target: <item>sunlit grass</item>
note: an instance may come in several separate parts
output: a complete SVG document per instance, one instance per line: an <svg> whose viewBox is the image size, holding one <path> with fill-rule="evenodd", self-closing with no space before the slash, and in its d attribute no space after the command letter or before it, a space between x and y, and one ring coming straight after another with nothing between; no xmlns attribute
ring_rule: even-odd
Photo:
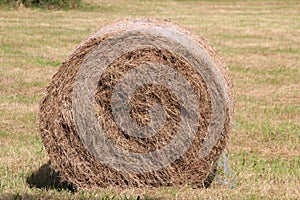
<svg viewBox="0 0 300 200"><path fill-rule="evenodd" d="M300 167L300 67L299 63L300 43L300 5L298 1L260 1L256 0L238 1L234 0L192 1L151 0L137 1L107 1L88 0L91 5L98 5L84 10L60 11L40 9L9 9L5 7L0 8L0 148L0 198L21 199L37 199L41 198L62 199L135 199L139 196L144 199L252 199L299 199ZM148 188L113 188L89 190L81 190L76 193L52 189L44 190L29 187L26 182L26 178L49 160L39 137L37 117L38 107L45 88L60 65L80 42L99 27L118 19L138 16L166 19L186 27L208 39L224 58L232 75L236 93L235 102L235 120L229 144L229 164L235 175L236 183L233 188L215 182L210 189L193 189L189 186L176 187Z"/></svg>

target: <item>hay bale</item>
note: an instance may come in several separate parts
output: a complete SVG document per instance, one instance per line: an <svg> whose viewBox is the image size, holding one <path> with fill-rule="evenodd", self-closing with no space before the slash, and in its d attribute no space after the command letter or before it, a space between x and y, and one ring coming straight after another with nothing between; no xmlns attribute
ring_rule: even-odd
<svg viewBox="0 0 300 200"><path fill-rule="evenodd" d="M44 98L41 104L39 114L41 137L50 157L53 167L60 172L63 179L74 184L79 188L115 186L132 186L136 187L190 184L202 186L226 145L231 125L233 109L233 103L232 87L226 67L220 57L205 40L176 25L168 22L144 19L134 19L117 22L101 28L81 43L71 55L61 66L48 87Z"/></svg>

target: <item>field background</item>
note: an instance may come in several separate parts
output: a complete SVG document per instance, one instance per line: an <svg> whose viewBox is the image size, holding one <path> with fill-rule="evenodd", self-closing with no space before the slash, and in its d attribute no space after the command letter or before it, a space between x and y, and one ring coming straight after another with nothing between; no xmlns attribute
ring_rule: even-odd
<svg viewBox="0 0 300 200"><path fill-rule="evenodd" d="M251 0L241 1L225 0L195 1L146 0L142 1L126 0L85 0L91 4L96 6L72 11L29 9L21 7L17 9L0 8L0 153L0 198L25 199L43 198L48 199L84 199L88 198L111 199L135 199L139 196L146 199L291 199L300 199L300 52L300 0L266 1ZM26 178L49 160L39 136L37 118L38 106L45 88L60 65L81 41L100 26L125 17L137 17L139 16L166 19L179 24L208 39L224 58L229 68L234 81L236 95L234 129L230 137L228 163L235 175L236 182L233 188L215 182L210 189L192 189L188 186L151 189L141 189L131 188L127 189L111 188L71 193L67 191L48 190L27 187Z"/></svg>

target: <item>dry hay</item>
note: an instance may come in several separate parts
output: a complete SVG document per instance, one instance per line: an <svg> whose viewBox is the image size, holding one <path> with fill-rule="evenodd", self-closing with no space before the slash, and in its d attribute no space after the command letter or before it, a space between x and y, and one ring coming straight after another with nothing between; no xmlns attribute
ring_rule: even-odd
<svg viewBox="0 0 300 200"><path fill-rule="evenodd" d="M41 137L50 157L53 167L60 172L63 179L74 184L79 188L118 186L135 186L133 187L191 184L195 186L203 186L206 178L226 146L232 120L233 106L232 86L228 74L227 69L220 57L205 40L176 25L168 22L145 19L132 19L118 22L101 28L81 43L71 55L61 66L48 87L39 111Z"/></svg>

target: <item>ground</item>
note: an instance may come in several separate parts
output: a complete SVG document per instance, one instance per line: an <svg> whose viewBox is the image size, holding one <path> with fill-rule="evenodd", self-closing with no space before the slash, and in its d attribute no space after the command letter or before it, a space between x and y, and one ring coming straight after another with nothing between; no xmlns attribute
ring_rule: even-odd
<svg viewBox="0 0 300 200"><path fill-rule="evenodd" d="M250 199L300 199L300 57L300 4L298 0L290 1L268 1L249 0L243 1L227 0L195 1L146 0L142 1L88 0L89 3L96 6L79 10L68 11L31 9L23 8L16 9L0 8L0 56L0 198L27 199L43 198L48 199L84 199L88 198L111 199L135 199L139 196L146 199ZM47 163L49 159L39 136L37 117L38 107L45 88L60 65L82 40L102 25L122 18L139 16L166 19L179 24L206 38L222 56L228 65L235 87L235 108L234 125L228 146L229 152L228 163L235 176L235 184L223 185L216 181L209 189L193 189L188 186L182 187L168 187L152 189L127 189L113 188L90 190L84 190L74 193L64 190L30 188L26 182L26 178L43 165Z"/></svg>

